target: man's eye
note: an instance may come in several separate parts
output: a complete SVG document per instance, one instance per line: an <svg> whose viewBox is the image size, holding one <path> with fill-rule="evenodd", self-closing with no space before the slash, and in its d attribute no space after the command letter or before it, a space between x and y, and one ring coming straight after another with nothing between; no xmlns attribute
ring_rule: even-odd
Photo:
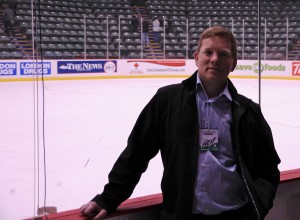
<svg viewBox="0 0 300 220"><path fill-rule="evenodd" d="M221 53L220 55L223 57L228 57L230 55L227 53Z"/></svg>
<svg viewBox="0 0 300 220"><path fill-rule="evenodd" d="M213 53L210 51L204 51L204 54L209 55Z"/></svg>

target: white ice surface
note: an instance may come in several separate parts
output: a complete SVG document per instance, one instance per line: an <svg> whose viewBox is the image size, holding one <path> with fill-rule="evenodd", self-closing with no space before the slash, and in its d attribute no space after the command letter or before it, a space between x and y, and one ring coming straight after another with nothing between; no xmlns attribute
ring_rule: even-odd
<svg viewBox="0 0 300 220"><path fill-rule="evenodd" d="M127 138L140 112L160 86L183 81L179 78L175 79L125 79L69 81L46 81L44 93L45 97L44 112L45 116L44 127L46 155L46 206L56 206L61 211L77 208L102 191L104 185L107 181L107 175L118 156L126 145ZM0 126L0 220L17 220L34 216L36 207L44 205L45 193L43 157L43 126L42 83L38 84L38 100L35 92L33 82L0 83ZM300 145L300 81L262 80L261 85L261 104L263 112L272 129L277 150L282 160L279 169L283 171L300 167L299 155ZM162 167L159 154L150 163L148 168L131 197L160 193L160 182L162 171ZM232 79L239 92L258 102L258 79ZM39 152L39 172L35 172L34 162ZM39 118L35 117L34 96L38 103ZM35 141L39 140L38 153L35 147ZM34 126L38 118L39 126Z"/></svg>

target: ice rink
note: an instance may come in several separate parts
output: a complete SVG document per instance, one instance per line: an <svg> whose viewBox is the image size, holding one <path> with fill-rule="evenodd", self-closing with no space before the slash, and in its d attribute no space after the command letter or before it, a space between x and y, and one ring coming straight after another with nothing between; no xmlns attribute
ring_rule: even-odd
<svg viewBox="0 0 300 220"><path fill-rule="evenodd" d="M0 220L16 220L34 216L37 206L56 206L59 211L78 208L102 191L103 186L107 181L107 176L115 160L126 145L127 138L141 110L154 94L158 88L164 85L181 82L183 78L173 78L163 79L147 78L143 79L114 79L92 80L44 81L44 91L41 83L27 82L8 82L0 84L0 126ZM261 81L261 106L264 114L272 129L277 150L282 160L280 167L281 171L300 168L299 154L300 150L300 80L274 80L266 79ZM159 154L151 161L148 169L133 193L132 197L160 193L160 180L162 172L162 167ZM232 79L239 92L258 102L258 79ZM46 148L44 161L44 148Z"/></svg>

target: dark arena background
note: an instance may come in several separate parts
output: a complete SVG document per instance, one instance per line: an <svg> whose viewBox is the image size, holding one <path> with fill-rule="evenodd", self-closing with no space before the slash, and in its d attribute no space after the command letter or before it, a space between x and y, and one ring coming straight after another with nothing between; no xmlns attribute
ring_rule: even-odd
<svg viewBox="0 0 300 220"><path fill-rule="evenodd" d="M5 0L0 3L2 11L9 7L13 10L14 16L11 30L5 22L3 12L0 26L0 119L1 123L0 140L0 219L7 220L73 220L86 219L79 213L79 207L101 192L113 163L126 145L127 138L140 112L144 106L161 86L180 82L191 75L196 69L193 55L197 47L199 35L204 29L213 26L224 26L232 31L238 42L238 64L230 76L239 91L261 105L262 110L272 129L276 148L282 161L280 165L281 180L273 207L265 220L300 220L300 162L298 157L300 150L300 55L300 0L192 0L188 1L170 0L24 0L11 1ZM162 199L160 184L163 168L158 155L150 163L148 168L131 197L122 204L115 213L107 216L108 220L156 220ZM160 20L159 39L155 41L152 22L156 18ZM143 21L148 21L148 33L149 43L144 44ZM135 24L131 23L134 16L137 20Z"/></svg>

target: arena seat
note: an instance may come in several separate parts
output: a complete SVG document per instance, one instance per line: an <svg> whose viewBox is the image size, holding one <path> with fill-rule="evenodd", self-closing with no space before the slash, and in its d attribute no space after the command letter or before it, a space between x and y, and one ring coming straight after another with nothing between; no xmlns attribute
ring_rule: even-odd
<svg viewBox="0 0 300 220"><path fill-rule="evenodd" d="M108 43L112 43L116 46L115 40L119 38L119 27L121 35L120 43L124 43L127 38L122 34L126 32L131 33L130 18L133 13L140 13L139 16L145 16L149 18L157 16L161 19L171 20L173 26L172 31L168 32L169 36L166 35L166 45L176 45L175 40L181 48L186 45L186 34L189 36L189 54L193 54L191 50L199 36L199 33L210 25L220 25L229 28L234 27L233 31L236 35L240 42L242 38L241 33L245 32L244 40L248 43L244 46L255 45L257 38L257 4L255 0L245 1L232 1L216 0L212 1L198 0L181 1L177 0L166 0L156 1L145 0L145 6L137 8L131 7L129 0L100 0L96 1L92 0L76 0L63 1L45 0L40 2L38 7L43 10L35 15L40 21L42 29L42 35L45 36L44 41L52 40L52 37L74 37L73 40L84 36L83 28L84 24L83 16L86 15L86 26L87 34L89 39L88 44L105 42L107 34L110 38ZM267 36L267 47L274 45L285 46L284 38L288 37L289 50L292 50L292 45L296 45L299 39L300 29L300 23L298 19L300 11L300 2L291 0L283 1L268 0L267 2L263 1L261 5L262 20L261 23L263 29L265 25L263 20L266 19ZM18 0L19 3L17 11L16 22L21 31L30 42L31 36L31 0ZM134 45L140 44L141 34L132 36ZM287 23L289 34L285 37ZM188 23L188 33L186 33L186 28ZM54 39L53 44L59 43ZM114 52L119 48L112 48ZM109 30L107 30L107 17ZM286 20L287 16L289 19L288 24ZM69 42L62 41L64 44ZM177 51L173 51L175 55Z"/></svg>

